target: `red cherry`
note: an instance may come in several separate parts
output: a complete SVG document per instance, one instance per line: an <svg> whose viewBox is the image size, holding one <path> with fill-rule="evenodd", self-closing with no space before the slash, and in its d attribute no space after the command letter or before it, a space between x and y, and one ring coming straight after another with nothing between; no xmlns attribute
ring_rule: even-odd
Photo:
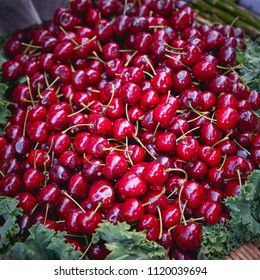
<svg viewBox="0 0 260 280"><path fill-rule="evenodd" d="M181 248L186 251L187 250L194 250L198 249L201 244L202 238L202 231L201 227L198 223L194 222L190 222L185 225L183 224L179 224L174 228L173 232L173 236L176 241Z"/></svg>
<svg viewBox="0 0 260 280"><path fill-rule="evenodd" d="M121 217L123 221L125 221L129 223L133 223L136 222L141 219L144 213L144 210L141 201L135 198L127 198L122 204L120 208L120 217Z"/></svg>

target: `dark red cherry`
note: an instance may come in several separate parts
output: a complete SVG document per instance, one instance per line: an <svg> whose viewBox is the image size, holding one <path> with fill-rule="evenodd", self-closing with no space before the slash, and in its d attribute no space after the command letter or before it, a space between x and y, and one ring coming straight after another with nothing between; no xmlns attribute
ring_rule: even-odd
<svg viewBox="0 0 260 280"><path fill-rule="evenodd" d="M146 238L149 240L157 240L159 236L160 231L160 227L158 219L155 215L150 214L146 214L138 221L138 225L137 227L138 231L142 231L145 230L146 234Z"/></svg>
<svg viewBox="0 0 260 280"><path fill-rule="evenodd" d="M122 219L122 220L127 222L128 223L132 223L136 222L141 219L144 213L144 209L142 205L141 201L136 198L127 198L122 204L120 208L120 216Z"/></svg>
<svg viewBox="0 0 260 280"><path fill-rule="evenodd" d="M202 204L204 200L205 194L203 188L201 184L197 182L186 181L185 183L184 181L183 189L181 193L181 198L183 201L183 202L187 201L187 206L193 209L196 208Z"/></svg>
<svg viewBox="0 0 260 280"><path fill-rule="evenodd" d="M39 170L35 168L30 168L26 170L23 176L23 185L25 190L30 192L35 190L40 189L41 186L44 182L44 174Z"/></svg>
<svg viewBox="0 0 260 280"><path fill-rule="evenodd" d="M22 186L22 182L20 177L18 174L10 173L8 174L7 174L2 178L0 180L0 193L4 195L11 196L11 197L16 195L18 193Z"/></svg>
<svg viewBox="0 0 260 280"><path fill-rule="evenodd" d="M68 194L74 198L77 199L82 199L85 197L86 197L89 187L87 182L85 178L81 175L76 173L70 179L68 185Z"/></svg>
<svg viewBox="0 0 260 280"><path fill-rule="evenodd" d="M194 250L198 249L201 244L202 240L202 229L200 225L198 223L194 222L190 222L186 224L180 224L175 227L173 231L173 236L178 245L185 251Z"/></svg>

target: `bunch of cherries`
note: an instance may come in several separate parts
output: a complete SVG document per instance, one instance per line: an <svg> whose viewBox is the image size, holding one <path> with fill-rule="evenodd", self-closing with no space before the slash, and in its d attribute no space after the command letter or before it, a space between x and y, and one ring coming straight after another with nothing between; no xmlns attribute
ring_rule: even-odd
<svg viewBox="0 0 260 280"><path fill-rule="evenodd" d="M202 240L202 226L218 223L226 224L229 218L229 209L222 204L225 197L238 195L241 187L249 174L260 166L260 143L259 116L254 112L260 108L260 94L245 84L239 74L240 65L236 64L236 47L245 50L244 33L241 28L228 25L215 24L211 26L194 22L195 13L185 1L157 0L126 1L112 0L73 0L68 8L62 7L57 9L52 20L39 27L15 31L4 49L9 59L1 66L5 81L15 81L23 76L27 82L16 85L7 95L12 113L0 138L0 195L17 198L24 214L19 220L21 237L27 235L28 228L37 221L54 230L63 230L68 233L66 239L77 250L85 251L87 245L84 236L90 241L102 219L112 223L127 222L138 231L145 231L148 240L153 240L170 250L170 257L177 259L195 259ZM88 256L93 259L103 259L109 252L101 242L88 247Z"/></svg>

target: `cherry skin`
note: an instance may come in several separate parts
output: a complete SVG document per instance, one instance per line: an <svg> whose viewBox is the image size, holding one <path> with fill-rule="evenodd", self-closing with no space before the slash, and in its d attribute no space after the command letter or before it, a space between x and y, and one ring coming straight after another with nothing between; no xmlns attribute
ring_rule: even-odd
<svg viewBox="0 0 260 280"><path fill-rule="evenodd" d="M147 185L145 181L138 175L136 173L128 172L116 183L116 188L119 193L120 194L126 197L137 197L141 196L145 193L147 189Z"/></svg>
<svg viewBox="0 0 260 280"><path fill-rule="evenodd" d="M192 71L193 75L199 80L204 81L206 81L210 79L215 75L216 69L214 64L210 62L204 61L199 61L193 66Z"/></svg>
<svg viewBox="0 0 260 280"><path fill-rule="evenodd" d="M95 244L92 244L89 248L88 253L88 257L93 260L105 260L107 256L110 252L106 247L104 243L103 242L99 242Z"/></svg>
<svg viewBox="0 0 260 280"><path fill-rule="evenodd" d="M105 179L99 179L94 182L91 187L88 195L88 199L93 207L99 206L97 205L100 204L100 208L103 209L107 209L113 205L115 198L115 192L113 187L112 186L111 182Z"/></svg>
<svg viewBox="0 0 260 280"><path fill-rule="evenodd" d="M2 193L4 195L11 196L11 197L16 195L19 192L21 188L22 182L21 178L17 174L11 173L7 174L0 180L0 193Z"/></svg>
<svg viewBox="0 0 260 280"><path fill-rule="evenodd" d="M30 168L26 170L23 176L23 181L24 189L27 191L33 191L39 189L44 182L44 177L43 173L39 170L35 168Z"/></svg>
<svg viewBox="0 0 260 280"><path fill-rule="evenodd" d="M141 201L136 198L127 198L122 204L120 208L120 216L122 219L122 220L127 222L128 223L132 223L136 222L141 219L144 213L144 209L142 205Z"/></svg>
<svg viewBox="0 0 260 280"><path fill-rule="evenodd" d="M94 234L98 226L102 219L102 216L100 212L99 211L89 210L84 213L80 213L77 217L76 219L76 223L80 233L85 234Z"/></svg>
<svg viewBox="0 0 260 280"><path fill-rule="evenodd" d="M219 221L221 212L221 204L217 202L213 201L206 201L199 207L198 212L198 217L202 216L205 222L205 223L211 225L216 223Z"/></svg>
<svg viewBox="0 0 260 280"><path fill-rule="evenodd" d="M74 198L77 199L83 199L87 194L89 187L86 180L85 179L82 175L78 174L74 174L70 179L69 181L68 188L68 194Z"/></svg>
<svg viewBox="0 0 260 280"><path fill-rule="evenodd" d="M65 221L67 232L73 234L77 234L79 233L79 229L77 223L77 217L81 214L83 213L81 209L77 208L72 208L72 209L68 211L65 217Z"/></svg>
<svg viewBox="0 0 260 280"><path fill-rule="evenodd" d="M128 166L127 162L123 157L119 155L110 154L106 156L105 163L106 161L105 166L102 171L103 175L107 178L111 180L112 179L117 179L122 177L126 172L128 168Z"/></svg>
<svg viewBox="0 0 260 280"><path fill-rule="evenodd" d="M173 235L174 239L182 249L186 251L198 249L201 244L202 238L202 231L201 227L198 223L194 222L189 222L185 225L183 224L179 224L174 228L173 233Z"/></svg>
<svg viewBox="0 0 260 280"><path fill-rule="evenodd" d="M205 194L202 185L199 183L198 182L186 181L185 183L184 181L183 188L181 194L181 198L184 202L187 201L187 206L193 209L196 208L202 204L204 200L205 196Z"/></svg>
<svg viewBox="0 0 260 280"><path fill-rule="evenodd" d="M148 164L145 168L142 174L143 179L144 179L147 184L153 186L158 185L162 185L167 179L168 175L164 167L161 163L155 161L148 163Z"/></svg>
<svg viewBox="0 0 260 280"><path fill-rule="evenodd" d="M222 130L228 130L235 127L239 119L239 115L236 109L235 109L231 107L222 107L218 109L217 109L215 113L215 115L217 122L217 126Z"/></svg>
<svg viewBox="0 0 260 280"><path fill-rule="evenodd" d="M146 214L138 221L138 225L137 227L138 231L142 231L145 230L146 232L146 238L149 240L157 240L159 236L160 231L160 227L158 219L155 215L150 214Z"/></svg>
<svg viewBox="0 0 260 280"><path fill-rule="evenodd" d="M36 195L37 199L37 201L39 204L48 205L46 204L53 205L59 200L61 193L59 186L54 183L50 183L52 184L49 184L40 189Z"/></svg>
<svg viewBox="0 0 260 280"><path fill-rule="evenodd" d="M156 191L148 191L150 192L146 192L142 200L145 212L146 213L148 213L156 215L158 212L158 208L160 209L164 209L168 204L168 200L165 194L160 193L162 192Z"/></svg>
<svg viewBox="0 0 260 280"><path fill-rule="evenodd" d="M176 151L178 156L183 160L188 162L193 161L194 161L198 158L198 154L200 149L200 146L197 140L191 136L187 136L178 143L177 142Z"/></svg>
<svg viewBox="0 0 260 280"><path fill-rule="evenodd" d="M168 229L176 225L180 222L181 215L181 211L179 207L177 205L173 204L171 204L164 208L161 213L162 217L162 221L164 228L168 228Z"/></svg>
<svg viewBox="0 0 260 280"><path fill-rule="evenodd" d="M19 202L17 206L22 208L24 213L28 213L32 211L36 205L36 200L34 196L31 193L27 192L19 192L15 197Z"/></svg>

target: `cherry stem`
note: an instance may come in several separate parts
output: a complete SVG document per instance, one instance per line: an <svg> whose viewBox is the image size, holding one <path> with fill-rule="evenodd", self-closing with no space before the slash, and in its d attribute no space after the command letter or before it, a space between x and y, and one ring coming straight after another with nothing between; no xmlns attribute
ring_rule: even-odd
<svg viewBox="0 0 260 280"><path fill-rule="evenodd" d="M148 27L152 29L155 28L153 29L161 28L162 29L166 27L167 26L161 25L151 25Z"/></svg>
<svg viewBox="0 0 260 280"><path fill-rule="evenodd" d="M133 58L133 57L139 52L135 51L133 53L129 58L124 65L126 68L128 66L130 62Z"/></svg>
<svg viewBox="0 0 260 280"><path fill-rule="evenodd" d="M67 132L71 129L73 129L79 127L90 126L94 126L91 124L76 124L78 125L74 125L68 128L63 131L62 130L62 134L68 133Z"/></svg>
<svg viewBox="0 0 260 280"><path fill-rule="evenodd" d="M52 83L48 85L47 89L49 89L61 78L59 76L55 78L53 82L52 80Z"/></svg>
<svg viewBox="0 0 260 280"><path fill-rule="evenodd" d="M97 51L94 51L92 52L95 58L101 62L101 63L106 64L106 61L105 61L99 57L97 53L95 52Z"/></svg>
<svg viewBox="0 0 260 280"><path fill-rule="evenodd" d="M65 29L61 26L59 26L60 29L73 43L77 46L80 44L72 38Z"/></svg>
<svg viewBox="0 0 260 280"><path fill-rule="evenodd" d="M171 231L179 224L177 224L169 228L168 229L168 233L170 233L170 231Z"/></svg>
<svg viewBox="0 0 260 280"><path fill-rule="evenodd" d="M147 203L142 204L143 207L155 202L156 200L160 198L160 196L164 194L165 192L165 188L163 188L162 191L151 200L146 202Z"/></svg>
<svg viewBox="0 0 260 280"><path fill-rule="evenodd" d="M29 48L40 49L42 49L42 47L37 45L35 45L28 43L30 44L23 42L20 44Z"/></svg>
<svg viewBox="0 0 260 280"><path fill-rule="evenodd" d="M144 58L147 62L151 68L154 75L156 75L156 72L152 64L148 58L147 55L143 55L142 58Z"/></svg>
<svg viewBox="0 0 260 280"><path fill-rule="evenodd" d="M101 166L105 166L105 164L95 163L91 162L86 156L84 153L83 157L86 161L92 165Z"/></svg>
<svg viewBox="0 0 260 280"><path fill-rule="evenodd" d="M77 114L78 113L79 113L87 109L89 108L87 107L90 107L94 102L94 100L90 102L87 106L84 104L84 107L79 110L68 115L68 117L71 117Z"/></svg>
<svg viewBox="0 0 260 280"><path fill-rule="evenodd" d="M130 153L127 153L127 156L131 165L133 166L133 162L131 158ZM129 150L128 141L128 137L126 137L126 150Z"/></svg>
<svg viewBox="0 0 260 280"><path fill-rule="evenodd" d="M47 219L49 208L49 203L47 203L46 206L46 208L44 220L44 226L45 226Z"/></svg>
<svg viewBox="0 0 260 280"><path fill-rule="evenodd" d="M183 48L180 48L174 47L170 45L164 40L164 44L168 47L175 50L183 50Z"/></svg>
<svg viewBox="0 0 260 280"><path fill-rule="evenodd" d="M128 111L128 103L126 103L125 108L126 118L129 123L130 121Z"/></svg>
<svg viewBox="0 0 260 280"><path fill-rule="evenodd" d="M127 11L127 7L128 1L126 0L124 0L124 6L123 15L126 15Z"/></svg>
<svg viewBox="0 0 260 280"><path fill-rule="evenodd" d="M241 170L237 169L236 170L238 177L240 188L242 187L242 182L241 178L240 171Z"/></svg>
<svg viewBox="0 0 260 280"><path fill-rule="evenodd" d="M191 103L189 104L191 109L192 109L192 111L199 115L199 116L209 120L212 122L215 121L213 122L217 122L213 119L205 116L204 114L207 114L207 112L202 112L194 108Z"/></svg>
<svg viewBox="0 0 260 280"><path fill-rule="evenodd" d="M135 50L129 49L120 49L119 52L135 52Z"/></svg>
<svg viewBox="0 0 260 280"><path fill-rule="evenodd" d="M143 73L147 75L151 78L153 78L153 75L148 72L144 70L143 69Z"/></svg>
<svg viewBox="0 0 260 280"><path fill-rule="evenodd" d="M114 97L115 93L115 85L112 83L111 82L112 92L111 96L108 102L104 108L103 107L102 114L109 108L109 107Z"/></svg>
<svg viewBox="0 0 260 280"><path fill-rule="evenodd" d="M80 257L79 256L78 260L82 260L86 254L93 243L92 238L91 240L87 247Z"/></svg>
<svg viewBox="0 0 260 280"><path fill-rule="evenodd" d="M234 25L237 20L239 20L239 17L237 17L231 22L227 35L228 39L230 36L231 29Z"/></svg>
<svg viewBox="0 0 260 280"><path fill-rule="evenodd" d="M238 142L236 139L233 139L233 140L236 144L237 145L249 155L251 155L251 153L245 148L240 144Z"/></svg>
<svg viewBox="0 0 260 280"><path fill-rule="evenodd" d="M23 137L25 137L26 133L26 126L29 112L28 108L29 110L30 108L29 106L26 111L26 113L24 121L23 130L23 135L22 133Z"/></svg>
<svg viewBox="0 0 260 280"><path fill-rule="evenodd" d="M184 133L183 135L176 139L176 142L180 141L182 139L189 133L200 128L201 127L196 127Z"/></svg>
<svg viewBox="0 0 260 280"><path fill-rule="evenodd" d="M153 134L154 138L156 134L160 125L160 122L158 122L154 130Z"/></svg>
<svg viewBox="0 0 260 280"><path fill-rule="evenodd" d="M223 142L224 141L228 140L230 135L233 134L231 132L229 133L222 139L221 139L212 145L212 147L214 147Z"/></svg>
<svg viewBox="0 0 260 280"><path fill-rule="evenodd" d="M96 35L94 36L86 42L83 43L83 44L75 46L74 49L75 50L79 49L79 48L88 44L93 41L98 37Z"/></svg>
<svg viewBox="0 0 260 280"><path fill-rule="evenodd" d="M179 206L181 213L181 219L184 223L184 225L186 225L186 221L185 219L184 212L187 202L186 200L183 207L181 205L181 196L184 186L183 184L180 189L178 198Z"/></svg>
<svg viewBox="0 0 260 280"><path fill-rule="evenodd" d="M50 88L49 83L47 76L46 71L44 71L44 79L47 86L47 90L48 89ZM43 98L43 97L40 92L40 84L38 84L38 93L41 98Z"/></svg>
<svg viewBox="0 0 260 280"><path fill-rule="evenodd" d="M222 164L221 165L218 169L219 170L221 170L223 167L227 157L227 155L225 153Z"/></svg>
<svg viewBox="0 0 260 280"><path fill-rule="evenodd" d="M72 197L66 192L68 191L62 190L61 189L61 194L65 195L67 197L72 201L73 201L75 205L79 208L80 208L80 210L84 213L86 213L85 209Z"/></svg>
<svg viewBox="0 0 260 280"><path fill-rule="evenodd" d="M187 181L188 177L188 175L186 171L180 168L169 168L165 170L165 172L178 171L182 172L182 174L183 172L185 176L184 180Z"/></svg>
<svg viewBox="0 0 260 280"><path fill-rule="evenodd" d="M26 76L27 83L29 91L31 101L33 105L33 108L35 106L34 99L33 101L32 93L31 89L30 80L29 76Z"/></svg>
<svg viewBox="0 0 260 280"><path fill-rule="evenodd" d="M151 157L155 160L156 160L156 158L146 147L138 137L134 134L133 133L133 138L142 146Z"/></svg>
<svg viewBox="0 0 260 280"><path fill-rule="evenodd" d="M167 197L168 199L178 191L178 188L175 188Z"/></svg>
<svg viewBox="0 0 260 280"><path fill-rule="evenodd" d="M162 237L163 227L162 218L161 211L159 207L160 206L157 206L158 216L159 216L160 230L158 238L160 240Z"/></svg>
<svg viewBox="0 0 260 280"><path fill-rule="evenodd" d="M0 169L0 175L3 177L5 177L5 175Z"/></svg>

